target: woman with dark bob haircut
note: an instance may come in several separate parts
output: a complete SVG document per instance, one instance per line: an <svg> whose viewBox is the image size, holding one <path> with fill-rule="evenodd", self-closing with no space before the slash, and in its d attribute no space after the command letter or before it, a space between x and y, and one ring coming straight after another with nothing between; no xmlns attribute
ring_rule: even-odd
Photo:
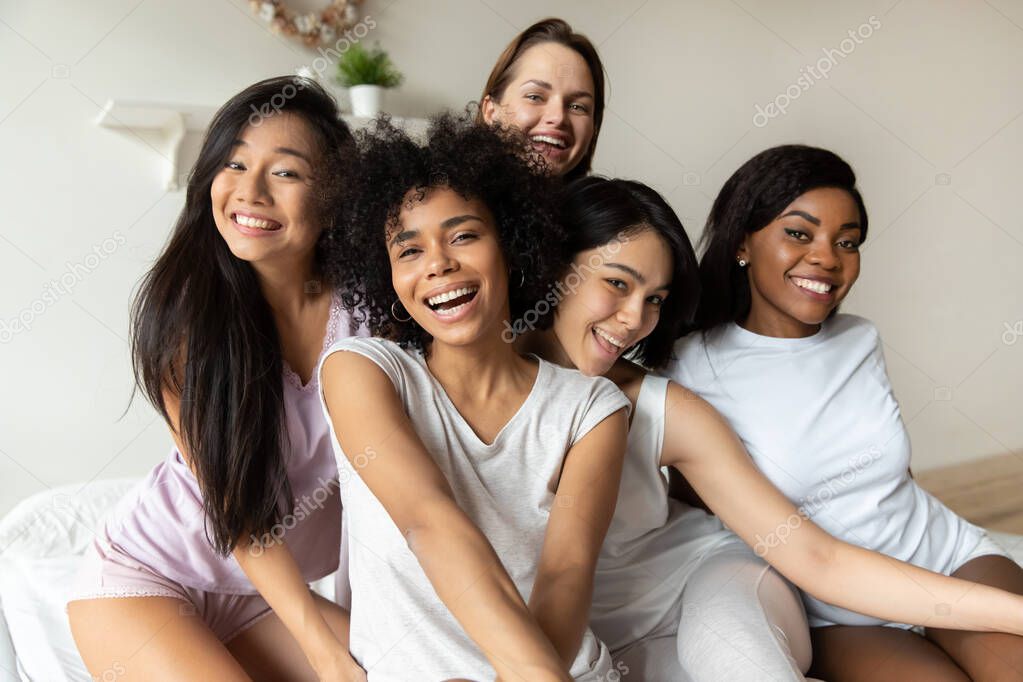
<svg viewBox="0 0 1023 682"><path fill-rule="evenodd" d="M924 679L931 680L1018 679L1023 651L1023 570L980 528L964 520L918 486L910 475L910 441L886 371L882 343L875 325L861 317L836 312L860 274L860 247L867 233L867 216L852 167L830 150L788 144L767 150L750 159L728 179L713 205L703 239L706 246L701 265L703 296L698 314L699 330L680 340L666 373L705 399L732 423L757 467L786 496L772 504L743 487L732 475L722 475L721 487L760 513L763 523L752 535L722 516L762 556L803 589L813 644L813 674L828 680ZM888 570L870 568L879 555L887 555ZM686 473L705 501L713 498ZM795 503L799 513L787 519Z"/></svg>
<svg viewBox="0 0 1023 682"><path fill-rule="evenodd" d="M333 283L323 270L322 236L332 227L355 153L354 141L333 100L315 81L283 76L256 83L233 97L214 115L188 183L184 206L165 248L143 280L132 309L132 354L137 386L168 424L175 447L121 502L86 557L81 578L68 607L71 628L87 668L100 679L115 661L123 661L132 679L300 679L363 675L347 652L347 615L340 607L312 594L306 585L335 571L339 565L341 525L336 468L313 371L325 347L353 331Z"/></svg>
<svg viewBox="0 0 1023 682"><path fill-rule="evenodd" d="M614 510L627 428L628 401L609 380L585 376L518 352L503 337L504 329L547 291L556 274L562 230L553 219L546 183L523 151L527 143L519 137L447 115L435 120L422 147L384 119L361 139L361 159L346 229L333 233L329 259L348 291L344 302L382 338L342 340L330 348L320 370L325 412L333 425L340 475L352 594L350 651L374 680L451 679L606 680L612 672L609 652L587 627L596 558Z"/></svg>

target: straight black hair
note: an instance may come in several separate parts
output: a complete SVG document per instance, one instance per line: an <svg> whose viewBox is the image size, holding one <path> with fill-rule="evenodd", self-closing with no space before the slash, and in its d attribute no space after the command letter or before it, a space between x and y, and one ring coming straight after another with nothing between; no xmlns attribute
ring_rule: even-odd
<svg viewBox="0 0 1023 682"><path fill-rule="evenodd" d="M858 207L861 219L861 243L867 237L868 217L862 197L856 186L856 176L849 164L831 151L803 145L784 145L771 148L759 153L743 164L725 183L714 202L700 243L703 251L699 269L703 292L697 314L697 328L705 330L727 322L740 322L750 313L751 295L746 271L737 264L737 252L746 235L763 229L782 213L784 209L802 194L817 188L832 187L848 192Z"/></svg>
<svg viewBox="0 0 1023 682"><path fill-rule="evenodd" d="M143 279L131 308L131 349L135 383L173 429L164 394L180 396L180 439L199 484L204 506L207 536L218 553L226 556L246 534L261 536L293 508L284 451L287 441L283 397L283 358L274 318L251 265L232 254L213 221L211 183L227 161L243 128L260 124L266 117L290 112L306 121L320 142L319 165L314 172L316 211L329 232L354 144L351 132L340 119L335 101L314 81L293 77L278 77L256 83L233 97L214 115L189 178L184 208L161 255ZM322 261L319 244L313 260Z"/></svg>
<svg viewBox="0 0 1023 682"><path fill-rule="evenodd" d="M646 185L635 181L589 176L570 182L561 191L557 200L560 220L569 233L562 254L566 269L579 253L602 247L650 229L664 241L672 256L672 276L669 294L665 299L658 322L651 334L626 351L629 357L649 368L660 368L668 362L675 340L692 327L701 291L695 252L681 222L673 210L660 194ZM548 316L544 325L549 326L552 319Z"/></svg>

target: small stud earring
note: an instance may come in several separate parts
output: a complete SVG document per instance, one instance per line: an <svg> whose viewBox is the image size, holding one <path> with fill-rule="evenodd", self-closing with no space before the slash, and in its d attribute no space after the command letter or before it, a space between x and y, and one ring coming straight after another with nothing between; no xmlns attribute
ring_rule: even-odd
<svg viewBox="0 0 1023 682"><path fill-rule="evenodd" d="M744 259L739 259L737 264L741 267L746 267L748 263L749 262Z"/></svg>

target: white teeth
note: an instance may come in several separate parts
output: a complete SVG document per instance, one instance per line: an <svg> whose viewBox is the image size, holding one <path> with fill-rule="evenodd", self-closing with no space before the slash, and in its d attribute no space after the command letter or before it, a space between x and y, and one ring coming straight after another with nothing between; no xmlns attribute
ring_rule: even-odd
<svg viewBox="0 0 1023 682"><path fill-rule="evenodd" d="M475 286L471 287L465 287L450 291L427 299L428 304L434 306L477 291L478 287Z"/></svg>
<svg viewBox="0 0 1023 682"><path fill-rule="evenodd" d="M440 316L450 316L454 315L469 303L463 303L453 308L447 309L438 309L433 311Z"/></svg>
<svg viewBox="0 0 1023 682"><path fill-rule="evenodd" d="M803 278L793 277L792 280L797 286L821 294L826 294L832 289L832 285L814 280L805 279Z"/></svg>
<svg viewBox="0 0 1023 682"><path fill-rule="evenodd" d="M612 345L618 348L624 348L624 342L617 338L612 336L601 329L595 327L594 329L595 333L606 340Z"/></svg>
<svg viewBox="0 0 1023 682"><path fill-rule="evenodd" d="M262 220L239 214L235 214L234 218L237 223L246 227L262 229L276 229L280 225L273 221Z"/></svg>
<svg viewBox="0 0 1023 682"><path fill-rule="evenodd" d="M564 141L559 138L543 135L536 135L531 137L531 140L535 142L542 142L546 143L551 144L560 148L564 148L566 145Z"/></svg>

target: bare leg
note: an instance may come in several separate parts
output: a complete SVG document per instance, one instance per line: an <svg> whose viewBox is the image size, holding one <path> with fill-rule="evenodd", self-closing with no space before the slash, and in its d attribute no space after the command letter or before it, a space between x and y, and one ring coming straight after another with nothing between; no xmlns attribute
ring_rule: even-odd
<svg viewBox="0 0 1023 682"><path fill-rule="evenodd" d="M914 632L893 627L875 626L833 626L812 629L813 659L810 674L830 682L901 682L908 680L926 680L930 682L971 682L969 678L941 648Z"/></svg>
<svg viewBox="0 0 1023 682"><path fill-rule="evenodd" d="M116 674L118 681L151 680L211 679L231 681L258 680L313 680L317 679L299 646L276 615L270 614L236 636L226 644L220 642L195 611L190 603L172 597L142 597L138 598L108 598L74 601L67 606L73 637L93 678L106 679ZM347 647L349 619L346 611L318 595L314 595L321 612L343 646Z"/></svg>
<svg viewBox="0 0 1023 682"><path fill-rule="evenodd" d="M298 680L318 680L297 642L276 615L270 614L229 641L226 648L240 662L249 676L255 681ZM344 648L348 646L349 626L349 613L336 604L314 594L314 598L328 624Z"/></svg>
<svg viewBox="0 0 1023 682"><path fill-rule="evenodd" d="M156 682L189 679L214 679L232 682L249 680L244 670L200 618L188 602L172 597L127 597L78 600L69 603L68 612L73 638L93 679L109 679L113 674L121 682Z"/></svg>
<svg viewBox="0 0 1023 682"><path fill-rule="evenodd" d="M926 637L939 646L953 659L977 682L1000 681L1023 681L1023 637L1011 634L933 629L927 629ZM1023 594L1023 569L1006 556L988 555L973 559L953 573L954 577L996 587L1019 594Z"/></svg>

